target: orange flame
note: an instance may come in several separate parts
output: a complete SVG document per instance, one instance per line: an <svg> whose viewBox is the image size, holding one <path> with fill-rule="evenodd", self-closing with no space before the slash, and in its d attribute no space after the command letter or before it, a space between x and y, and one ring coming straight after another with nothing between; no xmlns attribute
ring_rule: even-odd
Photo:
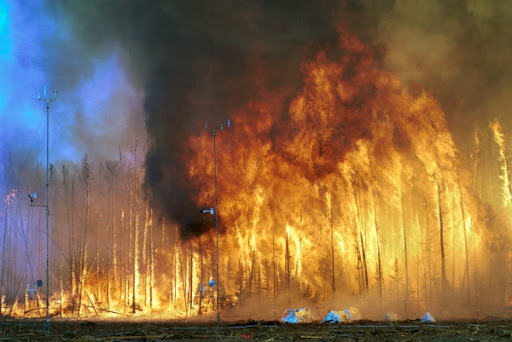
<svg viewBox="0 0 512 342"><path fill-rule="evenodd" d="M458 243L463 230L470 229L479 219L473 199L466 191L458 192L459 180L465 190L471 184L458 159L458 153L439 104L429 93L423 92L416 96L408 92L391 73L377 69L371 50L355 38L343 33L340 40L340 58L333 58L331 52L323 51L303 65L304 88L289 101L286 94L270 94L262 89L246 107L233 113L234 128L217 137L219 211L224 233L221 244L223 260L237 260L245 267L250 258L244 247L250 241L261 263L272 264L278 271L275 291L283 293L287 275L292 277L292 288L302 296L324 299L331 295L325 285L334 273L334 279L345 287L343 291L365 293L374 288L378 246L381 252L383 283L392 281L395 258L399 260L399 271L402 279L407 279L405 291L424 299L426 280L416 275L417 270L428 262L437 265L443 260L443 275L453 290L463 287L459 279L465 277L464 243ZM210 154L210 136L192 136L189 142L196 154L189 162L191 181L201 185L202 191L197 196L198 206L209 206L213 197L213 164ZM240 282L225 269L221 271L226 293L234 292ZM480 240L470 233L467 239L469 249L476 250ZM465 222L461 222L460 211L461 196L465 197ZM331 219L333 223L334 262L330 256ZM439 280L440 271L431 272L430 277ZM271 272L265 272L263 278L277 277ZM276 262L270 255L278 255Z"/></svg>
<svg viewBox="0 0 512 342"><path fill-rule="evenodd" d="M504 134L501 126L497 118L488 125L492 131L494 140L498 147L499 155L499 159L501 170L500 179L502 183L502 191L503 193L502 202L504 206L509 206L512 202L512 188L511 188L507 154L506 142Z"/></svg>

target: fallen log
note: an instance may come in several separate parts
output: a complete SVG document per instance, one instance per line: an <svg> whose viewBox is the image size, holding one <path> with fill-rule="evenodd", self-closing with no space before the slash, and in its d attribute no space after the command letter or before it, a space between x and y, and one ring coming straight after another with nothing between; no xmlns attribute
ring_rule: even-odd
<svg viewBox="0 0 512 342"><path fill-rule="evenodd" d="M90 303L91 303L92 307L93 308L95 313L98 316L99 315L95 305L94 304L88 292L86 291L85 291Z"/></svg>

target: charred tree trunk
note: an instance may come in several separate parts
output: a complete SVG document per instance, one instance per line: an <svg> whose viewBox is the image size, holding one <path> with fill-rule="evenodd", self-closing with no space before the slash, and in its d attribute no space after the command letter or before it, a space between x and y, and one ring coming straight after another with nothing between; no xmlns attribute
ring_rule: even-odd
<svg viewBox="0 0 512 342"><path fill-rule="evenodd" d="M70 223L69 227L70 231L70 267L70 275L71 289L72 295L75 300L78 293L78 278L79 274L77 264L78 261L76 257L77 255L76 249L77 245L76 241L74 220L75 216L75 179L73 176L71 183L71 198Z"/></svg>
<svg viewBox="0 0 512 342"><path fill-rule="evenodd" d="M289 241L289 234L288 231L286 235L285 250L285 274L286 288L288 296L288 305L290 305L290 262Z"/></svg>
<svg viewBox="0 0 512 342"><path fill-rule="evenodd" d="M186 283L186 277L184 273L183 264L184 266L183 257L186 259L186 250L185 252L185 256L184 257L183 255L183 250L181 247L178 254L179 258L180 274L180 279L182 279L183 285L182 287L183 291L183 295L184 307L186 312L186 316L188 316L187 294Z"/></svg>
<svg viewBox="0 0 512 342"><path fill-rule="evenodd" d="M108 203L107 209L108 211L108 219L109 241L111 238L111 243L108 244L107 253L107 308L110 308L110 303L112 294L111 291L111 284L116 284L117 274L116 243L116 235L114 199L115 178L120 161L106 161L105 166L107 171L105 175L109 186L107 199ZM109 261L111 257L112 261Z"/></svg>
<svg viewBox="0 0 512 342"><path fill-rule="evenodd" d="M198 243L199 243L199 255L200 261L199 259L200 265L199 264L200 269L199 288L199 302L198 315L202 315L202 303L204 292L204 287L203 289L204 283L204 256L202 238L200 235Z"/></svg>
<svg viewBox="0 0 512 342"><path fill-rule="evenodd" d="M470 296L469 275L469 267L468 246L467 239L466 222L463 198L462 191L460 183L460 179L458 178L457 180L458 184L460 200L460 206L462 221L462 226L464 239L465 253L465 272L466 292L466 296L467 302L469 305L470 300Z"/></svg>
<svg viewBox="0 0 512 342"><path fill-rule="evenodd" d="M96 268L96 298L100 299L101 301L102 295L102 287L101 287L103 276L102 278L101 269L101 260L99 244L100 238L99 239L99 234L95 234L96 238L95 248L96 250L95 262ZM96 227L100 227L100 215L98 210L95 211L97 221L96 223ZM107 230L107 238L108 236L108 228Z"/></svg>
<svg viewBox="0 0 512 342"><path fill-rule="evenodd" d="M261 287L262 283L261 274L261 264L262 263L258 264L257 282L257 290L258 304L261 305Z"/></svg>
<svg viewBox="0 0 512 342"><path fill-rule="evenodd" d="M352 185L353 193L354 198L357 212L357 220L359 228L359 235L361 247L361 269L363 280L363 287L365 295L368 291L369 287L368 276L366 256L365 243L365 236L364 236L362 215L361 211L359 197L355 185L355 181L351 181Z"/></svg>
<svg viewBox="0 0 512 342"><path fill-rule="evenodd" d="M447 285L446 270L446 261L444 245L444 229L442 209L441 200L441 187L438 181L437 191L438 193L438 214L439 218L440 238L441 265L441 295L443 299L446 298L446 289Z"/></svg>
<svg viewBox="0 0 512 342"><path fill-rule="evenodd" d="M161 243L160 254L160 258L164 257L163 256L164 251L167 249L167 246L165 242L166 241L165 237L166 233L165 221L165 217L162 218L161 235Z"/></svg>
<svg viewBox="0 0 512 342"><path fill-rule="evenodd" d="M131 153L133 157L134 161L134 171L132 176L133 180L132 190L133 204L133 245L133 254L132 295L132 313L136 313L137 301L138 300L137 293L138 289L140 280L140 272L139 265L140 261L139 244L139 203L138 199L139 195L139 181L137 169L138 165L137 163L137 159L138 139L136 139L135 145L131 147Z"/></svg>
<svg viewBox="0 0 512 342"><path fill-rule="evenodd" d="M331 238L331 260L332 290L332 294L334 295L336 291L335 280L335 262L334 241L334 237L333 216L332 195L331 194L330 201L330 218Z"/></svg>
<svg viewBox="0 0 512 342"><path fill-rule="evenodd" d="M255 249L252 249L251 256L251 268L249 276L248 292L249 298L252 294L252 289L254 273L255 263Z"/></svg>
<svg viewBox="0 0 512 342"><path fill-rule="evenodd" d="M85 205L84 226L83 233L81 237L81 247L80 256L81 254L80 263L80 268L79 272L80 276L79 287L79 299L78 316L80 316L82 303L83 289L87 272L87 244L88 226L90 207L90 183L92 179L92 163L88 163L88 156L87 153L82 161L82 166L80 176L81 181L84 183L85 189L85 197L86 201Z"/></svg>
<svg viewBox="0 0 512 342"><path fill-rule="evenodd" d="M275 237L276 236L272 235L272 254L273 274L273 299L275 304L277 293L277 274L276 269L277 265L276 261L275 244Z"/></svg>
<svg viewBox="0 0 512 342"><path fill-rule="evenodd" d="M405 276L405 300L408 301L409 299L409 278L408 259L407 240L407 236L405 211L403 196L403 194L401 186L400 187L401 211L402 213L402 225L404 244L404 254Z"/></svg>
<svg viewBox="0 0 512 342"><path fill-rule="evenodd" d="M145 214L142 247L142 258L141 263L144 267L144 305L148 307L149 297L149 261L148 263L149 258L148 254L149 250L148 245L148 241L149 219L149 203L146 203Z"/></svg>
<svg viewBox="0 0 512 342"><path fill-rule="evenodd" d="M152 311L153 307L154 291L153 292L154 282L154 276L155 266L154 253L153 230L153 220L152 222L153 216L152 217L153 212L151 208L150 210L149 231L149 254L150 252L149 259L149 266L150 264L149 271L150 272L149 279L149 288L150 294L149 292L150 300L150 308Z"/></svg>
<svg viewBox="0 0 512 342"><path fill-rule="evenodd" d="M301 282L300 275L299 270L300 272L300 267L301 259L299 258L300 254L296 257L295 270L295 280L297 284L297 289L299 294L300 293L301 287ZM302 240L300 239L298 243L299 244L298 248L299 252L301 250Z"/></svg>
<svg viewBox="0 0 512 342"><path fill-rule="evenodd" d="M480 170L480 160L481 156L480 145L480 134L478 130L479 129L477 129L474 134L475 148L474 152L470 155L474 161L473 187L480 196L481 199L482 193L482 192L478 192L478 182ZM459 190L460 188L460 182L459 184ZM480 189L480 191L483 191L483 189ZM459 183L459 178L458 181Z"/></svg>
<svg viewBox="0 0 512 342"><path fill-rule="evenodd" d="M138 223L139 219L137 209L135 209L134 219L133 240L133 264L132 283L133 281L132 290L132 313L136 313L137 297L137 291L139 283L139 252L138 248L139 240L138 232L139 230Z"/></svg>
<svg viewBox="0 0 512 342"><path fill-rule="evenodd" d="M379 226L377 220L377 215L375 202L375 198L373 190L371 187L372 202L374 218L374 224L376 233L377 247L377 278L378 282L379 300L380 306L382 310L382 294L383 290L382 281L383 283L382 271L381 252L380 247Z"/></svg>
<svg viewBox="0 0 512 342"><path fill-rule="evenodd" d="M8 226L8 198L5 203L5 215L4 230L2 248L2 262L0 274L0 316L3 315L3 309L4 289L5 284L4 280L5 260L6 250L6 246L7 248L6 242Z"/></svg>
<svg viewBox="0 0 512 342"><path fill-rule="evenodd" d="M452 297L456 296L455 295L455 243L455 212L456 208L455 201L455 196L456 195L452 194L452 218L451 222L452 232L452 276L451 287Z"/></svg>
<svg viewBox="0 0 512 342"><path fill-rule="evenodd" d="M128 212L128 227L129 235L126 244L127 248L126 259L126 286L128 290L126 300L128 303L130 295L132 300L132 304L130 306L133 313L134 307L134 290L132 289L130 287L130 283L129 276L132 280L131 285L133 289L134 283L133 281L135 277L134 266L135 255L134 252L134 234L135 230L134 213L134 197L131 178L130 177L129 182L130 191L129 189ZM129 293L131 289L131 296Z"/></svg>
<svg viewBox="0 0 512 342"><path fill-rule="evenodd" d="M193 308L193 270L194 266L193 259L193 246L191 243L190 247L189 260L189 265L188 294L189 312L192 312Z"/></svg>
<svg viewBox="0 0 512 342"><path fill-rule="evenodd" d="M111 283L113 284L113 296L121 299L121 291L117 287L120 277L119 271L118 269L119 265L118 260L118 251L117 253L118 245L118 235L116 222L117 222L115 215L115 211L113 211L113 216L114 214L112 225L112 269L113 267L112 274L112 279Z"/></svg>
<svg viewBox="0 0 512 342"><path fill-rule="evenodd" d="M75 287L75 269L74 265L75 261L75 253L74 249L75 245L74 236L74 232L72 218L73 213L74 209L74 180L71 188L72 190L70 195L69 184L69 175L68 168L63 164L62 171L64 195L65 200L71 205L66 206L66 219L68 230L68 239L69 271L69 287L70 297L74 298L76 294Z"/></svg>
<svg viewBox="0 0 512 342"><path fill-rule="evenodd" d="M425 233L425 253L427 258L426 267L428 270L428 285L425 281L426 292L428 288L428 300L426 299L427 308L430 308L430 311L433 307L433 299L432 295L433 291L432 286L433 288L432 263L432 246L431 244L433 240L430 233L429 224L429 220L428 203L426 199L424 200L425 214L425 228L426 226Z"/></svg>
<svg viewBox="0 0 512 342"><path fill-rule="evenodd" d="M60 295L59 312L59 316L62 317L63 305L63 291L64 293L63 286L63 281L62 270L62 266L63 265L59 266L59 281Z"/></svg>
<svg viewBox="0 0 512 342"><path fill-rule="evenodd" d="M126 311L126 306L128 301L127 284L127 262L125 248L125 234L121 233L125 231L125 211L121 208L120 227L120 233L121 231L120 238L121 268L122 272L120 276L119 283L119 288L122 295L124 306L124 311Z"/></svg>

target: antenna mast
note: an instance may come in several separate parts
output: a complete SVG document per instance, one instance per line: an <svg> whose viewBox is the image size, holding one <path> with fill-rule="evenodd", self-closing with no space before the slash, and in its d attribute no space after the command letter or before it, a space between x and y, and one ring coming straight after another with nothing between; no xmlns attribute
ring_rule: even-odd
<svg viewBox="0 0 512 342"><path fill-rule="evenodd" d="M50 292L49 287L50 283L49 276L49 117L50 103L57 101L56 100L56 92L53 92L53 96L47 97L46 86L44 88L44 94L42 98L38 92L38 101L43 101L46 105L47 122L46 139L46 203L45 207L46 211L46 320L43 327L43 333L46 337L50 335L50 325L49 304Z"/></svg>

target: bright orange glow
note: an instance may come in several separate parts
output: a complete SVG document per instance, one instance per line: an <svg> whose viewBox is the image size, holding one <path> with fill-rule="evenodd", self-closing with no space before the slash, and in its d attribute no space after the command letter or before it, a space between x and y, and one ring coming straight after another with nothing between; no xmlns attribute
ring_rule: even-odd
<svg viewBox="0 0 512 342"><path fill-rule="evenodd" d="M512 202L512 190L510 182L510 176L509 172L506 140L501 126L498 120L496 119L489 124L492 131L494 140L498 147L500 167L501 168L500 179L502 183L502 187L503 197L502 202L504 206L509 206Z"/></svg>
<svg viewBox="0 0 512 342"><path fill-rule="evenodd" d="M346 308L362 304L376 317L394 309L405 317L427 311L437 313L486 307L502 308L512 297L503 277L492 272L497 267L508 267L507 239L503 237L503 227L509 227L512 194L506 136L498 120L489 124L497 154L486 154L485 176L482 170L485 141L475 132L475 147L467 162L456 147L440 104L428 91L411 91L389 72L381 69L374 59L373 50L353 36L342 31L338 47L318 53L302 63L302 87L296 91L259 89L245 105L231 109L232 128L216 132L219 232L219 280L217 276L217 252L215 222L210 214L204 217L210 229L200 236L180 237L180 227L158 219L151 206L136 195L138 188L137 170L129 169L127 208L117 207L98 229L97 245L80 240L78 223L68 223L71 239L55 242L59 247L69 245L71 257L60 262L74 271L65 279L72 293L61 293L60 284L52 283L51 313L75 314L81 308L80 315L100 315L110 317L149 315L187 319L191 316L215 317L217 295L222 315L226 320L240 318L233 313L239 308L242 318L278 319L284 309L312 305L326 312ZM186 143L192 153L187 154L188 178L183 180L198 190L194 199L198 208L213 208L215 201L215 170L212 149L212 135L203 133L188 137ZM26 300L24 315L37 317L42 311L44 298ZM499 191L484 183L494 175ZM18 302L15 310L21 316L23 308ZM6 198L6 214L10 200L14 192ZM358 309L365 318L365 308ZM501 203L496 209L492 201Z"/></svg>
<svg viewBox="0 0 512 342"><path fill-rule="evenodd" d="M485 219L478 207L478 202L469 190L472 186L469 174L463 167L442 110L434 97L427 92L412 95L391 73L377 68L371 50L354 37L342 33L340 41L341 57L337 60L324 51L303 65L304 87L289 100L263 90L244 108L232 113L234 128L217 136L219 207L223 234L221 244L221 277L225 292L234 293L240 286L264 288L263 283L275 284L275 291L267 291L266 296L296 294L296 298L326 300L332 296L331 286L339 293L376 294L381 267L383 295L388 301L403 298L415 301L415 306L425 308L434 306L450 293L465 299L468 280L476 269L465 267L469 260L480 258L482 240L476 226L481 226ZM188 141L196 152L189 162L191 180L202 187L197 199L198 206L208 206L212 201L213 162L210 151L211 137L199 134ZM229 263L239 263L245 269L254 264L269 265L258 280L245 275L234 277L225 266ZM245 250L249 240L255 259ZM288 114L286 120L281 122L283 110ZM331 223L334 230L331 238Z"/></svg>

